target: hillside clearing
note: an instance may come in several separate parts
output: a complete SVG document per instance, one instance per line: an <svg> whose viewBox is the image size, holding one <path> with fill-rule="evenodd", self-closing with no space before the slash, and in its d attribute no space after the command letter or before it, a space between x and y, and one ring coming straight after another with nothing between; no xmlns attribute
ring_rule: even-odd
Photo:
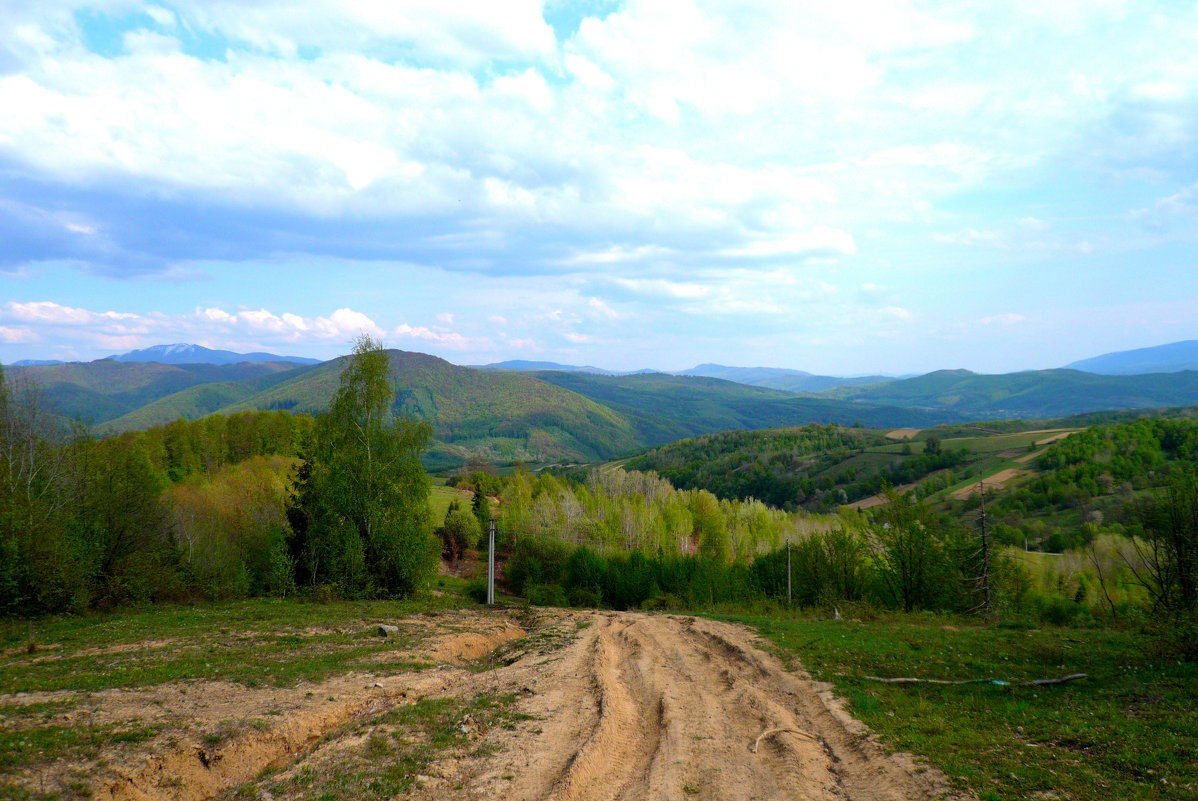
<svg viewBox="0 0 1198 801"><path fill-rule="evenodd" d="M979 491L979 483L988 491L999 490L1006 486L1009 482L1020 476L1025 475L1027 471L1016 468L1009 468L997 472L977 482L972 483L953 492L952 496L961 501Z"/></svg>

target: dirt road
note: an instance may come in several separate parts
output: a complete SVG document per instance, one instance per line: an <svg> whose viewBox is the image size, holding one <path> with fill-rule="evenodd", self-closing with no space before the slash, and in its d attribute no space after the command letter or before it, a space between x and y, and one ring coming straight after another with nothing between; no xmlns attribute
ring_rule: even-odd
<svg viewBox="0 0 1198 801"><path fill-rule="evenodd" d="M946 785L934 772L914 767L909 759L885 754L858 724L841 711L826 689L788 671L775 659L754 646L752 633L740 627L687 617L599 613L573 644L551 662L514 665L509 669L534 690L524 707L543 722L532 736L509 737L496 758L470 785L470 797L604 801L611 799L862 799L919 799L943 797Z"/></svg>
<svg viewBox="0 0 1198 801"><path fill-rule="evenodd" d="M393 724L405 709L433 711L453 702L463 711L478 697L506 698L505 717L480 724L475 716L456 711L448 726L460 744L436 751L415 777L407 767L399 770L405 798L594 801L673 799L852 799L859 800L951 798L942 775L901 755L889 754L820 686L758 647L753 633L744 627L676 615L541 610L538 619L514 621L509 612L464 612L442 616L419 657L441 665L408 673L391 670L345 673L320 683L283 687L251 687L229 682L193 682L85 693L87 707L63 713L62 724L140 722L161 731L155 740L80 763L43 766L17 775L26 788L90 785L87 795L109 801L203 801L210 798L298 799L353 796L328 785L331 778L358 770L384 772L404 761L404 749L424 747ZM0 698L11 703L62 703L75 693L61 691ZM217 737L232 719L250 722ZM415 618L399 626L435 625Z"/></svg>

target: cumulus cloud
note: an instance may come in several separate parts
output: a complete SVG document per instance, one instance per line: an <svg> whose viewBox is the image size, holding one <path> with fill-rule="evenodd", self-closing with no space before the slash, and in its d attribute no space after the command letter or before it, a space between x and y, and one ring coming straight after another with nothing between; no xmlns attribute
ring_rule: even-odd
<svg viewBox="0 0 1198 801"><path fill-rule="evenodd" d="M11 344L30 342L35 338L32 330L25 328L4 326L0 326L0 342Z"/></svg>
<svg viewBox="0 0 1198 801"><path fill-rule="evenodd" d="M22 280L53 264L104 277L194 282L257 260L332 257L406 277L412 265L433 265L459 276L539 280L541 294L491 292L494 302L429 319L437 285L394 282L387 299L406 306L390 320L345 309L326 314L214 291L194 322L267 342L334 342L363 329L451 350L487 347L473 321L495 316L524 350L561 339L564 326L585 324L598 343L613 341L599 327L651 315L661 335L711 313L782 318L836 283L873 316L889 306L919 317L910 288L941 279L958 265L963 244L981 261L1000 251L1011 271L1051 256L1066 266L1090 252L1125 247L1128 231L1191 238L1198 74L1188 57L1198 28L1198 9L1178 6L1139 16L1119 2L1017 3L998 8L888 0L861 6L775 0L753 6L640 0L575 7L568 25L537 0L496 3L414 1L382 7L363 2L53 0L0 6L0 108L0 280ZM135 337L163 329L144 311L139 319L96 318L106 337ZM78 327L63 310L43 309L39 326ZM336 295L327 275L312 281L313 293ZM882 276L896 294L871 290L868 276ZM566 309L551 329L546 311Z"/></svg>

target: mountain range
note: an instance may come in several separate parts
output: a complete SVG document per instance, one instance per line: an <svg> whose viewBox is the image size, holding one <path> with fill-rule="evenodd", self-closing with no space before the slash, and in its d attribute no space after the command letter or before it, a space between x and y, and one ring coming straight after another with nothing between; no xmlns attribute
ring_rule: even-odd
<svg viewBox="0 0 1198 801"><path fill-rule="evenodd" d="M1110 353L1068 364L1065 368L1099 374L1114 375L1126 375L1156 373L1169 373L1190 370L1198 370L1198 340L1188 340L1158 346Z"/></svg>
<svg viewBox="0 0 1198 801"><path fill-rule="evenodd" d="M1001 375L980 375L964 370L944 370L909 378L872 376L844 379L773 368L738 368L707 364L676 374L650 372L620 374L553 363L511 362L470 369L421 353L389 351L396 412L430 422L435 437L429 466L448 466L475 457L494 462L524 461L534 463L609 459L682 438L732 429L757 429L815 422L876 427L921 427L976 420L1055 418L1102 411L1198 405L1198 371L1105 375L1069 369L1030 371ZM176 419L256 409L317 413L326 408L338 385L343 359L304 364L280 360L255 361L247 359L271 354L237 354L190 346L165 346L92 362L10 367L6 372L38 384L52 412L83 421L101 432L137 430ZM138 361L151 354L163 358L214 358L225 363Z"/></svg>

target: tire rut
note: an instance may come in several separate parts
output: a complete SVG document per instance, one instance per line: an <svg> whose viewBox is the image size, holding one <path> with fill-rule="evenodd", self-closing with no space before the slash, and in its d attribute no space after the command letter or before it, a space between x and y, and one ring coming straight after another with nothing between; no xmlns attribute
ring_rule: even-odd
<svg viewBox="0 0 1198 801"><path fill-rule="evenodd" d="M550 692L536 692L522 703L540 722L535 731L509 735L501 753L467 785L468 798L571 801L651 801L684 798L748 801L752 799L797 799L801 801L889 801L954 797L942 775L902 754L889 754L838 707L824 687L786 670L777 659L754 646L755 634L742 627L702 619L632 613L593 613L591 627L567 651L560 669L537 679Z"/></svg>

